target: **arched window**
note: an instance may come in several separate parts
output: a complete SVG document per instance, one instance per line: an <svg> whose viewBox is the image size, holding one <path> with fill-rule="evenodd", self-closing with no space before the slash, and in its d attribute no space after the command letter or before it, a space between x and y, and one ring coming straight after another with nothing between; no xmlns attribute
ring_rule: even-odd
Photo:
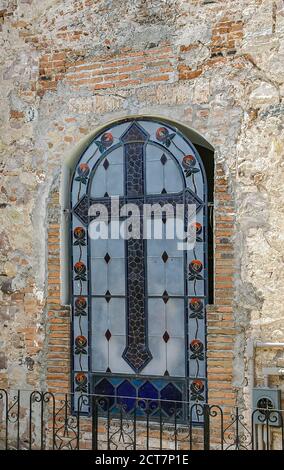
<svg viewBox="0 0 284 470"><path fill-rule="evenodd" d="M74 172L72 183L71 208L73 335L73 388L75 399L85 392L109 396L108 404L114 413L121 403L130 414L136 398L162 399L163 416L171 418L173 399L183 420L187 412L180 401L202 402L206 400L206 357L205 307L208 297L208 279L207 180L202 160L197 150L185 135L171 125L144 117L120 121L99 133L81 157ZM185 208L183 224L189 227L197 242L187 249L180 249L177 238L167 239L166 232L171 216L165 210L166 205L171 205L175 217L182 204ZM115 216L116 226L121 227L129 215L136 216L140 220L139 237L125 239L113 236L110 216ZM153 216L142 217L144 204L157 205L161 208L160 227L162 238L145 239L145 227L152 228ZM96 220L104 214L109 238L93 239L87 235ZM136 206L129 212L122 211L126 202ZM101 204L102 211L92 212L93 204ZM191 212L192 204L196 209L196 220ZM113 214L113 200L116 204L116 213ZM82 411L87 412L88 408L83 406Z"/></svg>

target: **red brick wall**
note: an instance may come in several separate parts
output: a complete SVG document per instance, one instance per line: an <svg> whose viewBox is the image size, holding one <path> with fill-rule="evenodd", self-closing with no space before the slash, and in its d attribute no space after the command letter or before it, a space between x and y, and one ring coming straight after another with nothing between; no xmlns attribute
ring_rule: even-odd
<svg viewBox="0 0 284 470"><path fill-rule="evenodd" d="M85 88L96 90L112 88L120 88L139 85L170 81L174 78L177 59L172 47L168 46L164 46L144 51L123 51L114 57L100 56L81 59L81 54L78 53L78 59L74 58L74 51L67 50L55 53L45 54L40 58L39 69L39 75L38 94L42 95L47 91L56 89L59 81L63 80L67 84L74 90Z"/></svg>
<svg viewBox="0 0 284 470"><path fill-rule="evenodd" d="M70 354L70 340L71 336L70 321L70 310L60 305L60 220L55 224L53 219L48 227L48 281L47 314L46 343L47 369L46 378L48 390L54 393L69 393L71 381L70 375L71 371ZM58 192L53 192L49 201L49 211L59 208L59 196Z"/></svg>
<svg viewBox="0 0 284 470"><path fill-rule="evenodd" d="M209 306L207 310L207 355L209 403L223 405L225 410L230 410L235 406L236 392L232 386L234 349L237 330L233 315L234 279L235 266L233 241L235 217L235 211L233 198L229 191L228 184L221 165L217 163L215 180L214 243L215 250L214 257L214 264L215 268L214 279L214 306Z"/></svg>

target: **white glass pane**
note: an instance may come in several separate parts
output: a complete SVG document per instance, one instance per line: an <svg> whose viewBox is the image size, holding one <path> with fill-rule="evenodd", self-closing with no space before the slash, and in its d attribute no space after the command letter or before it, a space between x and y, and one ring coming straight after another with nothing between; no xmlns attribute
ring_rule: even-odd
<svg viewBox="0 0 284 470"><path fill-rule="evenodd" d="M144 120L142 120L138 122L143 128L150 136L151 141L152 140L156 140L155 135L156 137L156 132L157 128L161 126L161 124L157 124L156 122Z"/></svg>
<svg viewBox="0 0 284 470"><path fill-rule="evenodd" d="M114 150L106 156L107 160L108 160L109 166L123 165L123 161L124 151L123 146L120 147ZM108 167L107 171L108 173L108 169L109 169Z"/></svg>
<svg viewBox="0 0 284 470"><path fill-rule="evenodd" d="M161 257L162 253L166 250L166 241L164 240L156 240L152 239L154 240L147 240L147 252L148 256L150 256Z"/></svg>
<svg viewBox="0 0 284 470"><path fill-rule="evenodd" d="M133 371L127 363L122 357L122 355L126 346L126 337L124 336L112 335L109 342L109 366L112 373L124 373L133 374Z"/></svg>
<svg viewBox="0 0 284 470"><path fill-rule="evenodd" d="M161 375L163 376L166 370L166 344L161 337L153 336L149 336L149 348L153 358L145 368L141 372L142 375Z"/></svg>
<svg viewBox="0 0 284 470"><path fill-rule="evenodd" d="M148 257L147 262L148 284L148 295L162 295L165 289L165 275L164 270L165 272L164 264L161 258L152 257Z"/></svg>
<svg viewBox="0 0 284 470"><path fill-rule="evenodd" d="M125 303L125 299L112 298L108 304L109 312L109 329L112 335L126 335L126 320Z"/></svg>
<svg viewBox="0 0 284 470"><path fill-rule="evenodd" d="M146 147L146 161L147 163L151 161L160 161L161 157L163 154L163 153L168 157L167 151L158 147L157 145L154 145L150 143L148 143Z"/></svg>
<svg viewBox="0 0 284 470"><path fill-rule="evenodd" d="M164 185L163 170L163 166L161 162L159 161L149 161L148 163L147 161L146 172L146 180L147 194L156 194L156 193L160 194L163 189Z"/></svg>
<svg viewBox="0 0 284 470"><path fill-rule="evenodd" d="M106 180L106 172L102 164L103 163L101 163L98 168L97 168L93 177L91 188L91 197L103 197L106 191L107 191Z"/></svg>
<svg viewBox="0 0 284 470"><path fill-rule="evenodd" d="M165 188L168 193L176 193L182 191L183 187L183 183L180 172L175 162L171 160L168 160L164 166Z"/></svg>
<svg viewBox="0 0 284 470"><path fill-rule="evenodd" d="M104 295L108 289L107 274L107 264L104 259L94 259L96 260L91 260L91 268L92 266L91 275L91 290L92 294L99 295Z"/></svg>
<svg viewBox="0 0 284 470"><path fill-rule="evenodd" d="M123 258L125 255L125 240L121 239L109 239L107 245L107 251L111 257L112 258Z"/></svg>
<svg viewBox="0 0 284 470"><path fill-rule="evenodd" d="M166 305L166 318L167 330L171 338L174 337L184 337L184 324L185 320L184 311L184 299L169 299Z"/></svg>
<svg viewBox="0 0 284 470"><path fill-rule="evenodd" d="M165 305L164 301L161 299L156 299L150 298L148 301L148 327L150 332L151 330L151 335L156 335L160 337L164 334L166 328Z"/></svg>
<svg viewBox="0 0 284 470"><path fill-rule="evenodd" d="M122 196L124 193L123 171L123 165L119 165L115 164L117 165L110 165L107 170L106 173L106 190L109 196Z"/></svg>
<svg viewBox="0 0 284 470"><path fill-rule="evenodd" d="M94 335L92 338L92 370L98 372L105 372L108 366L108 343L105 337L104 336L100 336Z"/></svg>
<svg viewBox="0 0 284 470"><path fill-rule="evenodd" d="M99 164L94 173L91 186L91 197L103 197L107 192L109 196L114 195L123 195L124 193L123 184L124 186L123 169L123 147L119 147L106 156Z"/></svg>
<svg viewBox="0 0 284 470"><path fill-rule="evenodd" d="M91 258L103 258L108 253L111 258L120 258L124 257L125 253L125 240L121 238L116 239L112 238L111 226L109 223L108 228L108 238L106 239L99 238L96 240L89 238L90 245L91 249Z"/></svg>
<svg viewBox="0 0 284 470"><path fill-rule="evenodd" d="M106 254L108 251L108 241L105 239L99 238L96 240L91 239L89 238L91 258L103 258Z"/></svg>
<svg viewBox="0 0 284 470"><path fill-rule="evenodd" d="M108 289L112 295L116 294L117 295L124 295L125 291L125 263L124 259L111 259L108 264Z"/></svg>
<svg viewBox="0 0 284 470"><path fill-rule="evenodd" d="M108 316L108 305L107 301L103 298L93 298L92 301L92 310L91 314L92 322L92 334L96 336L100 336L104 337L105 333L109 327Z"/></svg>
<svg viewBox="0 0 284 470"><path fill-rule="evenodd" d="M166 239L164 245L164 249L167 253L169 257L178 257L183 258L184 254L183 250L179 250L178 247L179 240L177 239Z"/></svg>
<svg viewBox="0 0 284 470"><path fill-rule="evenodd" d="M166 276L166 289L169 294L176 295L184 295L184 265L183 258L169 258L165 264Z"/></svg>
<svg viewBox="0 0 284 470"><path fill-rule="evenodd" d="M167 369L170 376L176 376L185 377L185 346L184 339L178 338L171 338L167 343Z"/></svg>

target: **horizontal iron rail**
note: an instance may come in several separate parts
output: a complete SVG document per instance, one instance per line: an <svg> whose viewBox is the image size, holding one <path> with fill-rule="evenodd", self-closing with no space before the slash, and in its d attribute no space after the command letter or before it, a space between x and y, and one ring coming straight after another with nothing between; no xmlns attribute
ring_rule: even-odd
<svg viewBox="0 0 284 470"><path fill-rule="evenodd" d="M222 406L200 402L195 403L168 399L162 400L156 398L125 396L113 397L112 395L82 394L67 394L62 392L54 393L48 391L28 390L10 390L0 389L0 449L45 449L56 450L67 449L71 450L90 449L122 449L127 450L142 449L181 449L188 450L203 449L268 450L275 449L284 450L284 411L265 408L252 410Z"/></svg>

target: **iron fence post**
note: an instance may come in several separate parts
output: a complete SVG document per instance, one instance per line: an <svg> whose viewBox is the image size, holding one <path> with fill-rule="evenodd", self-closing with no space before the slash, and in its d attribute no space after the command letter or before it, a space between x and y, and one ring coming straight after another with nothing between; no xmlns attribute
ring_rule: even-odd
<svg viewBox="0 0 284 470"><path fill-rule="evenodd" d="M210 412L209 405L207 404L205 404L203 408L204 420L204 450L210 450Z"/></svg>

